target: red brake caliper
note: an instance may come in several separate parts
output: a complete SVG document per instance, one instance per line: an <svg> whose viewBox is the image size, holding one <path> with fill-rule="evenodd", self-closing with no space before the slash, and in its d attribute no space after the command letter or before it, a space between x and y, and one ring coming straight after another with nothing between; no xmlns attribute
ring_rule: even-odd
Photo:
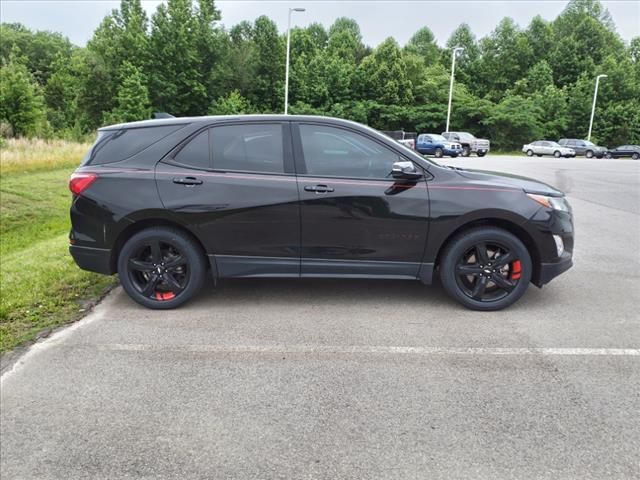
<svg viewBox="0 0 640 480"><path fill-rule="evenodd" d="M175 294L172 292L166 292L164 293L160 292L156 292L155 297L157 300L164 301L169 300L175 297Z"/></svg>
<svg viewBox="0 0 640 480"><path fill-rule="evenodd" d="M511 278L512 280L516 280L520 278L521 276L521 261L517 260L511 263Z"/></svg>

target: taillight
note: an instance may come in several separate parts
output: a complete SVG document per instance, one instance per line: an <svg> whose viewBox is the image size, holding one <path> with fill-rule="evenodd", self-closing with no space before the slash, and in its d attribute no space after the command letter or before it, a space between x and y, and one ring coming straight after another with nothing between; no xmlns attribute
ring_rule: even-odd
<svg viewBox="0 0 640 480"><path fill-rule="evenodd" d="M79 195L83 192L93 183L98 179L98 175L94 173L73 173L69 181L69 188L74 195Z"/></svg>

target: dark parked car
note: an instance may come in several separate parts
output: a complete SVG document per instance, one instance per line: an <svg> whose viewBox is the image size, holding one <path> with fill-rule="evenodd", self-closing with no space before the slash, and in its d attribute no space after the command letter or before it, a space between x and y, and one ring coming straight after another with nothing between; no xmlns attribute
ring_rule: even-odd
<svg viewBox="0 0 640 480"><path fill-rule="evenodd" d="M570 148L574 151L576 155L583 155L589 158L595 157L602 158L607 151L606 147L598 146L587 140L573 139L561 139L557 142L562 146Z"/></svg>
<svg viewBox="0 0 640 480"><path fill-rule="evenodd" d="M614 149L608 150L605 154L605 158L623 158L628 157L632 158L636 160L640 158L640 145L623 145L625 146L620 146Z"/></svg>
<svg viewBox="0 0 640 480"><path fill-rule="evenodd" d="M438 158L445 156L450 156L455 158L463 153L462 146L458 143L449 141L441 135L435 134L420 134L417 139L416 150L423 155L434 155Z"/></svg>
<svg viewBox="0 0 640 480"><path fill-rule="evenodd" d="M437 274L449 295L471 309L492 310L504 308L521 297L531 282L540 287L572 266L573 226L571 210L562 192L537 181L519 177L440 166L371 128L349 121L311 116L247 116L176 118L115 125L100 129L96 142L72 177L70 252L81 268L105 274L118 273L124 289L135 301L150 308L163 309L179 306L196 294L209 274L215 279L230 277L324 277L414 279L429 285Z"/></svg>

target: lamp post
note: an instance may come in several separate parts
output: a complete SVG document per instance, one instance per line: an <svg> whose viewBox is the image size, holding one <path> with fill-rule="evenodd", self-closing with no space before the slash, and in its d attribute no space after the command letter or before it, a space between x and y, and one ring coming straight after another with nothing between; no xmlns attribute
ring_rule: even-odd
<svg viewBox="0 0 640 480"><path fill-rule="evenodd" d="M587 140L590 141L591 137L593 123L596 103L598 91L599 82L601 78L607 78L607 74L601 74L596 77L595 89L594 94L593 100L592 109L590 120Z"/></svg>
<svg viewBox="0 0 640 480"><path fill-rule="evenodd" d="M288 94L289 72L290 44L291 17L292 12L303 12L306 10L303 8L289 8L288 13L287 39L286 52L286 60L285 83L285 91L284 112L285 116L288 112Z"/></svg>
<svg viewBox="0 0 640 480"><path fill-rule="evenodd" d="M453 85L454 81L455 63L457 53L462 51L465 49L462 47L454 47L452 54L452 63L451 70L450 87L448 103L447 119L446 123L446 127L445 131L448 132L449 130L450 118L452 99Z"/></svg>

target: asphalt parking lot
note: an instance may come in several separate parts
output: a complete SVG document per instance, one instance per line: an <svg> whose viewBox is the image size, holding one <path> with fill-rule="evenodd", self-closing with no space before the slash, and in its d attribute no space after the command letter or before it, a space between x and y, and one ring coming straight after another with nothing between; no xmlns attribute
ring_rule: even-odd
<svg viewBox="0 0 640 480"><path fill-rule="evenodd" d="M118 288L84 320L38 344L3 374L1 416L1 479L232 478L236 479L365 478L421 479L478 478L620 479L640 476L640 161L532 158L522 157L446 159L443 163L515 173L538 178L566 191L576 216L575 267L540 290L532 286L522 300L506 311L490 313L469 312L450 301L440 287L426 287L417 282L308 280L237 280L210 287L196 301L177 311L154 312L138 307Z"/></svg>

